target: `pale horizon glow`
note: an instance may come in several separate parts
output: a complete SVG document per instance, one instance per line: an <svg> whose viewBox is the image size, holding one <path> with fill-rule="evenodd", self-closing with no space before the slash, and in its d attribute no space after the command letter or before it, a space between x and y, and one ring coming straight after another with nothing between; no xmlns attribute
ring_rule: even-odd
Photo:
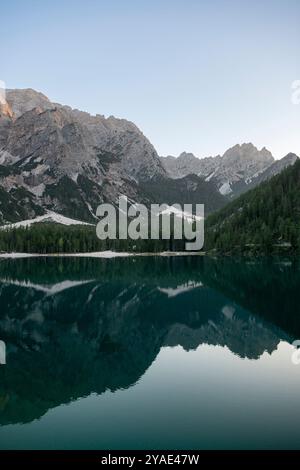
<svg viewBox="0 0 300 470"><path fill-rule="evenodd" d="M292 104L292 84L300 78L299 46L300 42L300 2L296 0L254 0L250 1L232 0L145 0L109 1L99 0L29 1L12 0L1 7L0 53L2 66L0 76L8 88L32 88L45 94L49 99L90 113L127 119L135 123L155 147L159 155L178 155L185 151L201 158L221 154L234 145L250 142L260 149L265 146L278 159L290 152L300 155L300 104Z"/></svg>

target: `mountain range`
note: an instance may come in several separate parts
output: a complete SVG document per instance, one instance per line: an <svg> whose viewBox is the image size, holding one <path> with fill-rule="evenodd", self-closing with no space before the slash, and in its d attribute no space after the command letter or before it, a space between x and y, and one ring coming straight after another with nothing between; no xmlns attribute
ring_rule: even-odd
<svg viewBox="0 0 300 470"><path fill-rule="evenodd" d="M120 195L126 195L130 201L148 204L154 203L204 203L206 215L222 208L233 197L257 185L296 161L298 157L292 153L277 162L266 148L259 150L251 143L236 145L220 156L198 159L192 154L183 153L178 157L159 157L154 147L135 124L124 119L89 114L51 101L43 94L31 89L6 90L6 101L0 105L0 224L13 223L52 214L59 214L69 218L90 223L96 223L96 210L99 204L106 202L117 204Z"/></svg>
<svg viewBox="0 0 300 470"><path fill-rule="evenodd" d="M210 157L199 159L194 154L183 152L177 158L172 156L161 157L161 161L168 175L174 179L181 178L188 175L193 174L197 175L214 184L218 189L221 194L233 198L245 192L282 171L286 167L294 164L298 157L291 152L280 160L275 160L270 151L265 148L259 150L251 143L245 143L241 145L238 144L226 151L222 156Z"/></svg>
<svg viewBox="0 0 300 470"><path fill-rule="evenodd" d="M165 189L166 194L160 194L158 202L187 203L197 200L207 204L207 212L213 211L223 206L227 202L213 184L195 176L182 178L180 196L174 189L174 182L167 174L154 147L136 126L128 121L99 115L95 116L51 102L42 94L30 89L24 90L6 90L6 104L1 106L0 115L0 223L15 222L25 219L31 219L51 211L71 218L89 222L96 222L95 212L99 204L104 202L117 203L119 195L125 195L132 201L148 204L158 200L155 193L157 184Z"/></svg>

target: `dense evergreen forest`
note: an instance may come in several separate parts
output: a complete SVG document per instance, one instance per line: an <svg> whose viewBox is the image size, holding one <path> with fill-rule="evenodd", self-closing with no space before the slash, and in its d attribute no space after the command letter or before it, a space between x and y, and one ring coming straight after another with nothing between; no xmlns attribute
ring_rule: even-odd
<svg viewBox="0 0 300 470"><path fill-rule="evenodd" d="M91 252L109 250L117 251L142 252L179 251L184 251L185 240L174 240L171 236L171 240L130 240L101 240L96 237L96 226L79 225L65 226L60 224L48 223L38 223L26 228L21 227L17 228L0 230L0 252L20 252L44 254L49 253L72 253Z"/></svg>
<svg viewBox="0 0 300 470"><path fill-rule="evenodd" d="M206 221L205 249L231 253L242 252L254 253L259 252L267 253L300 251L300 160L270 180L263 183L254 189L244 194L224 208L208 217Z"/></svg>

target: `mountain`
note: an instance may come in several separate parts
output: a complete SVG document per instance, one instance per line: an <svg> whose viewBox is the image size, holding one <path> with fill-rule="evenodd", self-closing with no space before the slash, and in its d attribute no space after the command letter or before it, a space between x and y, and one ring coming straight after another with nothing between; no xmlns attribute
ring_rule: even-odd
<svg viewBox="0 0 300 470"><path fill-rule="evenodd" d="M293 165L297 161L299 157L294 153L290 153L286 155L286 156L279 160L276 160L262 172L255 175L247 180L245 184L239 187L238 184L235 187L235 193L240 194L259 185L261 182L266 181L278 174L282 172L286 167Z"/></svg>
<svg viewBox="0 0 300 470"><path fill-rule="evenodd" d="M102 116L93 116L67 107L52 103L43 95L32 90L8 90L6 95L9 108L13 114L12 119L4 115L5 131L1 132L2 148L0 155L1 187L10 194L13 188L25 190L30 207L28 219L38 214L35 206L52 210L77 219L93 221L96 208L100 203L106 200L114 201L121 192L135 199L143 199L139 193L138 180L150 179L157 174L165 174L153 147L133 123L111 117L106 119ZM16 222L18 214L10 219Z"/></svg>
<svg viewBox="0 0 300 470"><path fill-rule="evenodd" d="M127 195L130 200L147 204L151 203L150 191L145 192L142 185L146 183L148 190L150 182L160 180L165 188L172 184L153 146L137 127L131 122L113 117L96 116L52 102L42 94L30 89L23 90L7 90L5 103L0 107L0 223L17 222L23 219L31 219L51 211L70 218L95 223L95 212L99 204L105 202L116 203L121 194ZM220 199L216 188L201 181L201 187L196 193L196 198L200 204L208 192L215 196L216 204L211 204L210 211L219 208L227 201ZM162 194L161 202L165 202ZM184 199L189 199L187 193Z"/></svg>
<svg viewBox="0 0 300 470"><path fill-rule="evenodd" d="M295 163L267 181L262 182L259 186L242 195L218 212L207 218L206 225L205 247L209 250L214 249L223 252L231 252L246 251L267 253L282 250L300 250L300 161L298 158ZM295 156L290 156L288 160L293 160Z"/></svg>
<svg viewBox="0 0 300 470"><path fill-rule="evenodd" d="M229 196L231 198L235 197L258 185L263 181L282 171L285 167L294 163L297 158L295 154L289 154L279 161L275 161L271 153L265 148L259 150L251 143L237 145L227 150L223 156L210 157L201 159L197 158L191 153L183 153L177 158L171 156L165 157L161 157L161 161L169 176L174 179L183 177L189 174L196 174L215 184L219 190L221 194Z"/></svg>

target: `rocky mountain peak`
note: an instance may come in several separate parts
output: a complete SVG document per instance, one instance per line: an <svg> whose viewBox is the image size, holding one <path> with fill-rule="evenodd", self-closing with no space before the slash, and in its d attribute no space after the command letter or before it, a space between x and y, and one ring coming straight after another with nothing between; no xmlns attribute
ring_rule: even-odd
<svg viewBox="0 0 300 470"><path fill-rule="evenodd" d="M251 143L244 143L242 144L237 144L226 151L223 155L223 161L226 160L236 161L239 160L245 160L253 162L260 162L268 164L273 162L274 158L271 153L264 147L260 150L255 146Z"/></svg>
<svg viewBox="0 0 300 470"><path fill-rule="evenodd" d="M205 178L207 181L211 181L215 183L221 193L225 195L234 195L236 187L241 192L241 187L246 187L250 180L265 170L274 163L274 159L271 153L264 146L260 151L250 142L235 145L227 150L222 156L208 157L200 159L196 157L191 153L183 152L177 159L168 157L161 160L169 176L173 178L180 178L189 174L193 173Z"/></svg>
<svg viewBox="0 0 300 470"><path fill-rule="evenodd" d="M100 115L93 116L88 113L77 110L52 102L43 94L31 89L7 90L7 101L17 121L12 126L7 141L8 148L6 150L16 157L23 158L30 155L48 159L47 154L55 155L64 160L64 171L69 176L75 170L80 172L82 164L95 167L101 165L101 155L106 154L104 165L112 166L117 160L125 177L138 179L144 179L165 174L155 149L138 128L131 122L113 117L106 118ZM107 159L107 153L111 154L109 163ZM26 134L26 146L24 139Z"/></svg>
<svg viewBox="0 0 300 470"><path fill-rule="evenodd" d="M10 89L6 90L6 98L15 118L17 118L26 112L38 107L44 110L47 109L52 109L55 107L45 95L32 89L28 88L29 89Z"/></svg>
<svg viewBox="0 0 300 470"><path fill-rule="evenodd" d="M290 164L294 164L298 159L299 157L294 153L291 152L286 155L286 156L281 159L282 162L290 162Z"/></svg>
<svg viewBox="0 0 300 470"><path fill-rule="evenodd" d="M193 159L197 158L193 153L187 152L183 152L179 155L178 159L187 160L195 160Z"/></svg>

